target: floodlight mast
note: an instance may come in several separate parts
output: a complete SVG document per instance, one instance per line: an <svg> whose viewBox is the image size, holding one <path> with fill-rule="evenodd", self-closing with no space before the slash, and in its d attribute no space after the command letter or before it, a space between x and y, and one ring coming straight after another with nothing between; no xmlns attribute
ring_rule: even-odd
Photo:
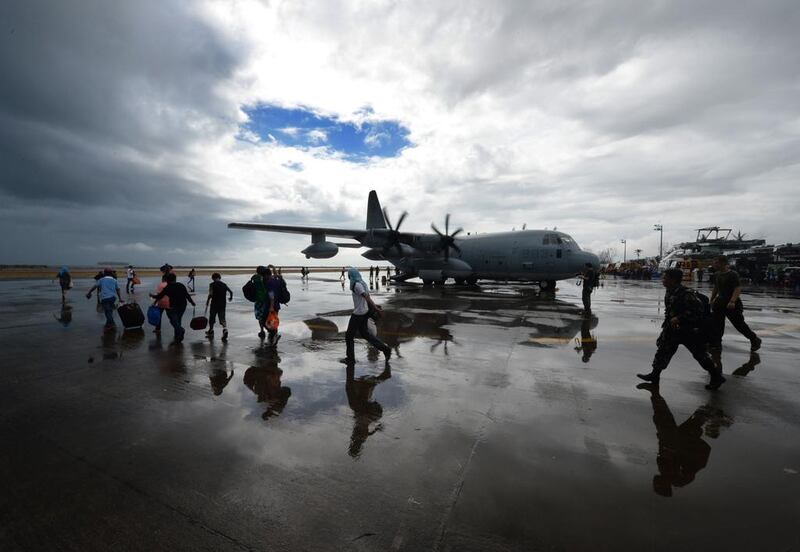
<svg viewBox="0 0 800 552"><path fill-rule="evenodd" d="M660 232L660 236L659 253L658 261L661 262L663 255L663 225L661 224L655 224L653 229Z"/></svg>

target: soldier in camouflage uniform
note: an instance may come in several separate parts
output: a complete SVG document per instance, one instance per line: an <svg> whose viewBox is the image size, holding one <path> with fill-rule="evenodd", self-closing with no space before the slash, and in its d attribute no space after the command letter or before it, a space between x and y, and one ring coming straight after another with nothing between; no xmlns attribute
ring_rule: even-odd
<svg viewBox="0 0 800 552"><path fill-rule="evenodd" d="M636 374L639 378L655 384L659 382L660 374L667 366L680 345L684 345L696 360L711 377L706 389L717 389L725 380L720 367L714 363L708 352L708 334L706 306L694 291L688 289L681 284L683 274L680 269L669 269L664 272L662 282L667 291L665 295L665 320L662 326L662 331L657 341L658 348L653 361L652 370L649 374Z"/></svg>

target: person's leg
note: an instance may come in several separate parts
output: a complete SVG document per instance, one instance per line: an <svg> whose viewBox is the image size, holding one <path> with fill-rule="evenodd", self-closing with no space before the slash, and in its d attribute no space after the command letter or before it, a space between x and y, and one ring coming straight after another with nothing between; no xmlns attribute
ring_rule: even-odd
<svg viewBox="0 0 800 552"><path fill-rule="evenodd" d="M354 339L356 331L357 324L356 317L358 315L351 314L348 324L345 336L346 346L346 359L349 361L354 361Z"/></svg>
<svg viewBox="0 0 800 552"><path fill-rule="evenodd" d="M743 306L740 301L737 301L736 308L727 312L727 319L730 320L733 326L754 345L759 344L760 340L744 320L743 311Z"/></svg>
<svg viewBox="0 0 800 552"><path fill-rule="evenodd" d="M660 373L665 370L677 350L679 343L674 337L662 331L657 341L657 349L652 364L652 371L648 374L637 374L638 378L657 384L660 379Z"/></svg>
<svg viewBox="0 0 800 552"><path fill-rule="evenodd" d="M712 358L708 352L707 345L704 341L698 340L685 340L681 342L689 350L693 357L710 376L710 381L705 387L709 389L717 389L720 385L726 381L722 374L721 366L713 361Z"/></svg>
<svg viewBox="0 0 800 552"><path fill-rule="evenodd" d="M218 320L223 329L223 333L222 338L223 341L227 341L228 334L228 330L226 324L226 305L224 304L218 308L217 313Z"/></svg>
<svg viewBox="0 0 800 552"><path fill-rule="evenodd" d="M359 315L357 321L356 329L361 337L365 339L374 347L388 356L391 352L391 349L384 343L370 333L368 327L368 323L369 319L368 315Z"/></svg>
<svg viewBox="0 0 800 552"><path fill-rule="evenodd" d="M584 287L582 291L582 300L585 312L587 313L591 312L591 288Z"/></svg>
<svg viewBox="0 0 800 552"><path fill-rule="evenodd" d="M115 302L114 298L109 298L101 301L104 313L106 317L106 325L111 326L115 326L113 315Z"/></svg>
<svg viewBox="0 0 800 552"><path fill-rule="evenodd" d="M724 336L726 318L725 307L712 309L711 322L712 329L709 341L709 346L713 348L717 348L721 349L723 334Z"/></svg>
<svg viewBox="0 0 800 552"><path fill-rule="evenodd" d="M216 306L212 303L209 309L209 320L208 318L209 325L208 329L207 334L213 334L213 330L215 322L215 317L216 319L218 314Z"/></svg>

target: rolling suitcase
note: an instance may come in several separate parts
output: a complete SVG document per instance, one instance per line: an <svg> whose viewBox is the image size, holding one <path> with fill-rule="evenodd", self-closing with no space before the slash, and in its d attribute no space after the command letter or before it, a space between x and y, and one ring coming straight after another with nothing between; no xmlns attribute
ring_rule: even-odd
<svg viewBox="0 0 800 552"><path fill-rule="evenodd" d="M119 316L125 329L141 328L145 322L145 317L139 305L135 303L128 303L120 306L117 310Z"/></svg>

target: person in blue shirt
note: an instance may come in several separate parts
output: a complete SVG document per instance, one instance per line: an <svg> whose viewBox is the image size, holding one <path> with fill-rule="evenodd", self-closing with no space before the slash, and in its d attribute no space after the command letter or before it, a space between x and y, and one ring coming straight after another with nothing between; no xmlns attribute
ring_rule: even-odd
<svg viewBox="0 0 800 552"><path fill-rule="evenodd" d="M97 280L95 285L86 293L87 299L90 299L93 291L97 290L98 297L106 318L106 324L104 329L109 330L116 327L113 316L116 298L120 304L124 303L121 297L119 285L113 275L113 270L107 267L103 271L103 277Z"/></svg>

